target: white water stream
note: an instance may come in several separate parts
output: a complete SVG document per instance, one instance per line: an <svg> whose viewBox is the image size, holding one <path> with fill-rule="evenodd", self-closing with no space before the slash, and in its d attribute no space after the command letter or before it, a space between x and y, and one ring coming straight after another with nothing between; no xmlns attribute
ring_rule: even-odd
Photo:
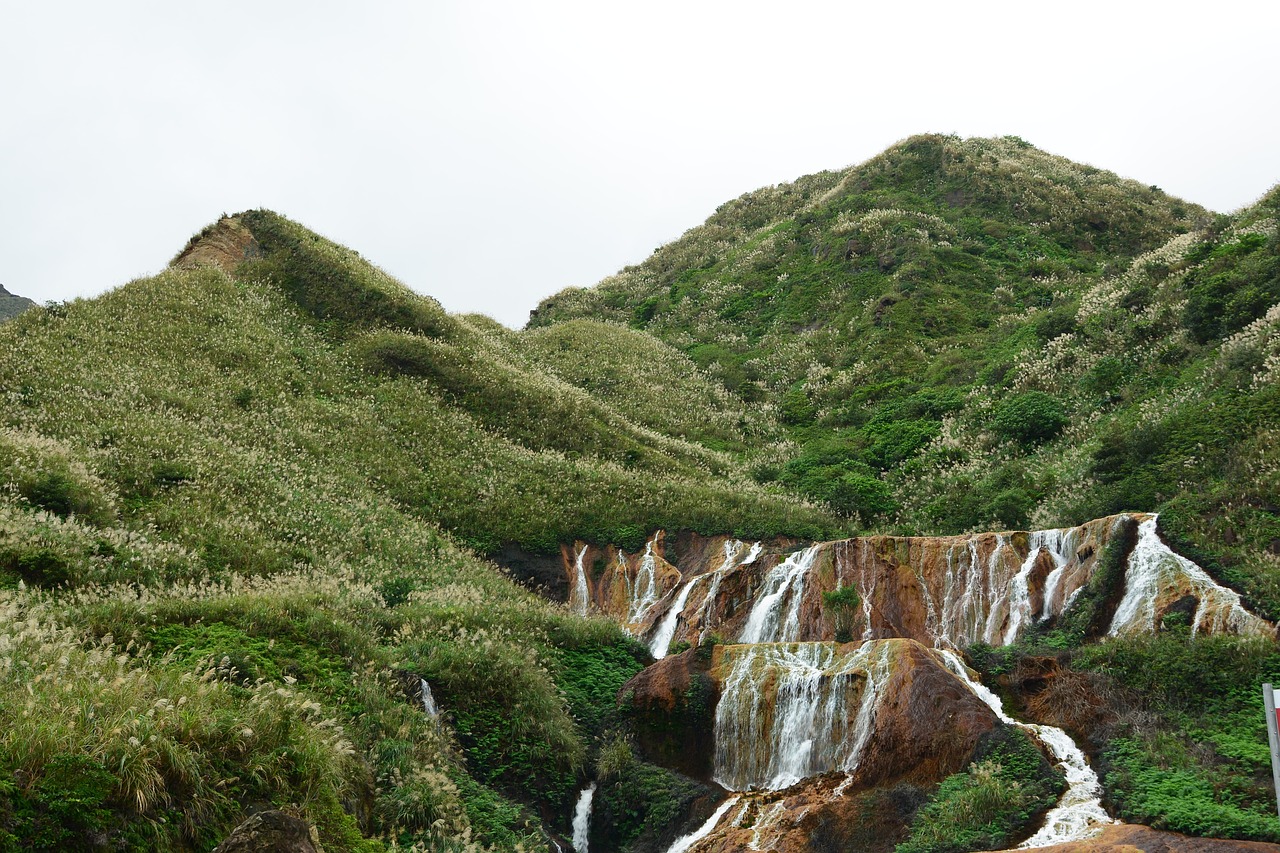
<svg viewBox="0 0 1280 853"><path fill-rule="evenodd" d="M633 624L641 622L650 609L659 599L659 586L656 573L656 559L654 551L656 535L646 545L634 582L629 585L629 596L630 606L626 622ZM620 565L624 557L619 551Z"/></svg>
<svg viewBox="0 0 1280 853"><path fill-rule="evenodd" d="M669 647L677 629L678 622L690 594L697 583L703 579L704 575L699 575L684 584L656 630L650 644L650 652L655 659L662 659L667 655Z"/></svg>
<svg viewBox="0 0 1280 853"><path fill-rule="evenodd" d="M939 650L948 669L967 684L970 690L990 708L1002 722L1029 732L1048 748L1065 774L1068 787L1057 806L1049 811L1040 830L1020 845L1021 848L1034 848L1086 839L1106 825L1116 823L1101 806L1101 784L1095 772L1089 766L1082 751L1064 731L1052 726L1023 723L1008 716L1004 711L1001 700L983 684L972 676L968 669L956 654L947 650Z"/></svg>
<svg viewBox="0 0 1280 853"><path fill-rule="evenodd" d="M703 825L693 832L679 838L668 849L667 853L685 853L697 843L711 833L723 817L739 800L740 796L735 795L723 802Z"/></svg>
<svg viewBox="0 0 1280 853"><path fill-rule="evenodd" d="M661 659L666 656L671 642L677 630L678 624L690 594L695 586L708 575L698 575L691 579L681 587L674 601L656 630L650 643L650 651L655 659ZM736 568L753 563L763 549L761 543L754 543L747 552L744 559L739 559L746 548L746 544L738 540L731 540L724 543L724 552L721 565L710 574L712 585L705 600L704 613L713 605L719 589L720 582L724 575Z"/></svg>
<svg viewBox="0 0 1280 853"><path fill-rule="evenodd" d="M424 710L431 718L438 718L438 709L429 684L425 679L420 679L420 697Z"/></svg>
<svg viewBox="0 0 1280 853"><path fill-rule="evenodd" d="M593 782L581 792L577 801L572 824L572 842L574 849L578 853L588 853L590 820L592 812L592 801L597 785Z"/></svg>
<svg viewBox="0 0 1280 853"><path fill-rule="evenodd" d="M584 559L587 552L587 546L583 545L576 556L575 565L575 587L573 596L571 600L571 607L578 615L587 616L590 597L584 563Z"/></svg>
<svg viewBox="0 0 1280 853"><path fill-rule="evenodd" d="M1030 533L1028 554L1010 585L1008 623L1003 638L1003 644L1007 645L1016 641L1023 628L1031 622L1033 617L1029 585L1030 576L1041 553L1048 552L1055 566L1045 578L1044 600L1038 619L1043 622L1052 615L1052 602L1063 573L1069 562L1075 558L1075 540L1078 536L1078 530L1073 528L1036 531Z"/></svg>
<svg viewBox="0 0 1280 853"><path fill-rule="evenodd" d="M762 584L739 641L747 644L756 643L796 641L799 636L799 608L803 592L805 579L822 545L818 544L802 551L794 552L784 561L770 570ZM787 605L785 616L780 613L784 601Z"/></svg>
<svg viewBox="0 0 1280 853"><path fill-rule="evenodd" d="M1124 595L1115 612L1109 632L1113 636L1131 631L1154 631L1156 618L1156 605L1162 588L1182 589L1199 600L1191 629L1193 635L1200 631L1270 634L1272 630L1268 623L1244 609L1237 593L1216 583L1200 566L1170 550L1158 536L1157 520L1154 516L1140 524L1138 542L1129 558Z"/></svg>
<svg viewBox="0 0 1280 853"><path fill-rule="evenodd" d="M729 790L742 791L756 789L781 790L819 772L852 772L871 733L879 697L892 671L889 644L863 644L851 653L839 655L830 643L798 643L794 644L760 644L733 651L732 668L724 684L715 719L715 780ZM858 703L856 712L849 706L852 700Z"/></svg>

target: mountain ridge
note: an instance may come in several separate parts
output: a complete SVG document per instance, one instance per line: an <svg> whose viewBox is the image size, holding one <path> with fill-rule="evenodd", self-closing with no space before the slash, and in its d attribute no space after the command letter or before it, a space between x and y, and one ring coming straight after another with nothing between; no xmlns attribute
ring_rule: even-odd
<svg viewBox="0 0 1280 853"><path fill-rule="evenodd" d="M1207 835L1278 841L1254 682L1280 676L1274 639L1211 634L1210 586L1232 585L1262 618L1280 615L1276 382L1280 320L1272 305L1280 193L1232 216L1214 217L1153 190L1037 152L1021 141L919 137L860 167L818 175L726 205L710 228L726 245L686 240L576 315L560 306L524 332L446 312L351 251L269 210L224 217L193 237L167 270L91 299L34 308L0 329L0 722L0 847L210 850L263 802L301 814L331 851L561 849L577 834L575 805L598 793L595 849L664 850L730 802L714 781L681 774L682 736L702 749L733 672L768 671L737 720L798 697L769 693L798 674L839 699L849 748L897 670L909 658L984 718L938 766L916 766L893 788L850 788L831 775L748 797L728 819L738 840L779 827L776 804L835 797L839 820L812 818L787 844L817 851L857 843L909 853L1002 846L1032 832L1060 791L1055 752L994 706L1070 732L1094 760L1105 806L1123 820ZM1049 533L967 536L911 562L924 545L881 534L1101 518L1114 509L1162 513L1112 518L1114 537L1049 548ZM1102 639L1140 545L1156 555L1150 628ZM932 604L991 603L959 620L958 649L918 649ZM644 670L644 682L688 682L637 711L624 686ZM786 757L764 738L730 745L745 762ZM676 603L698 607L720 631L682 632ZM1050 594L1050 575L1087 571L1071 600ZM787 659L791 600L809 668ZM1023 630L1013 617L1049 600L1062 611ZM529 591L559 573L565 605ZM861 627L881 645L833 647ZM966 804L995 803L978 826ZM950 158L977 158L973 181ZM645 670L667 650L681 660Z"/></svg>

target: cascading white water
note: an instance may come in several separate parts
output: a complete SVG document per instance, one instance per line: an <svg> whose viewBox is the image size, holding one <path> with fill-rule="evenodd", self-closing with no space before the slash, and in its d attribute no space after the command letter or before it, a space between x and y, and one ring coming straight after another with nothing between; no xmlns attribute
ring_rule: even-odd
<svg viewBox="0 0 1280 853"><path fill-rule="evenodd" d="M1006 607L1010 594L1011 586L1009 578L1002 573L1001 555L1008 546L1007 536L998 533L996 546L989 557L986 568L986 597L985 601L986 617L981 638L988 643L1000 643L1001 616L1008 613Z"/></svg>
<svg viewBox="0 0 1280 853"><path fill-rule="evenodd" d="M668 848L667 853L687 853L694 845L712 832L726 813L740 800L740 796L734 795L721 804L704 824L693 832L679 838Z"/></svg>
<svg viewBox="0 0 1280 853"><path fill-rule="evenodd" d="M586 616L588 612L588 608L590 597L584 563L584 559L587 552L587 546L583 545L576 556L575 565L575 586L570 608L579 615Z"/></svg>
<svg viewBox="0 0 1280 853"><path fill-rule="evenodd" d="M760 542L753 543L745 558L738 561L737 556L744 544L737 540L733 540L725 545L726 551L726 560L721 567L711 574L711 583L707 593L703 600L698 622L700 629L704 631L715 609L715 604L722 580L729 571L736 568L753 564L760 556L763 546ZM733 563L730 562L728 555L731 545L734 549Z"/></svg>
<svg viewBox="0 0 1280 853"><path fill-rule="evenodd" d="M772 642L793 642L799 638L799 607L803 592L805 578L813 564L821 545L815 545L801 551L795 552L768 573L759 591L739 641L745 644ZM779 613L785 601L788 610L784 616Z"/></svg>
<svg viewBox="0 0 1280 853"><path fill-rule="evenodd" d="M761 644L730 648L731 670L725 681L715 718L715 780L728 789L739 791L754 789L780 790L816 773L855 770L861 750L871 733L877 701L891 670L889 644L863 644L851 653L837 655L835 646L825 643ZM856 711L850 706L856 696Z"/></svg>
<svg viewBox="0 0 1280 853"><path fill-rule="evenodd" d="M1064 573L1069 565L1077 559L1076 552L1081 528L1067 528L1038 531L1032 534L1032 543L1038 543L1040 549L1048 552L1054 563L1054 569L1050 571L1045 580L1043 602L1038 621L1046 621L1054 615L1053 604Z"/></svg>
<svg viewBox="0 0 1280 853"><path fill-rule="evenodd" d="M891 668L885 646L868 642L854 652L840 654L832 643L801 643L801 604L822 544L793 553L762 577L740 635L741 646L724 649L722 691L715 715L715 780L732 791L780 790L814 774L845 772L852 781L860 753L871 735L880 698ZM1065 612L1088 582L1092 567L1088 559L1106 544L1106 526L1096 525L1029 532L1027 553L1020 559L1008 535L969 537L926 559L945 556L945 574L911 564L922 600L927 633L949 669L1005 723L1027 731L1041 743L1066 775L1067 790L1023 848L1084 840L1113 820L1101 806L1101 784L1079 747L1060 728L1017 722L1005 714L999 699L977 679L951 650L981 641L996 645L1013 644L1032 624ZM1274 634L1274 627L1243 609L1237 594L1216 584L1200 567L1170 551L1159 538L1154 517L1140 522L1138 542L1127 563L1125 591L1110 628L1112 634L1154 628L1159 595L1184 594L1198 598L1193 630ZM661 657L678 631L688 600L700 601L691 611L700 632L708 630L722 610L716 603L724 574L759 557L759 543L740 564L741 543L727 543L722 567L680 585L650 642L655 657ZM878 555L872 541L863 539L835 544L836 586L855 584L861 596L868 641L877 595L902 595L893 588L877 591L877 584L894 576L884 569L901 569L892 556ZM658 598L652 560L647 581L643 561L634 583L630 621L639 622ZM789 814L781 800L763 814L753 813L751 848L767 843L765 827ZM728 809L743 798L735 796L696 832L682 838L670 850L679 853L716 831ZM1032 577L1047 568L1039 595L1033 603ZM846 785L839 785L831 796L842 796ZM652 558L652 541L644 556Z"/></svg>
<svg viewBox="0 0 1280 853"><path fill-rule="evenodd" d="M658 626L650 643L650 651L656 660L665 657L678 626L679 619L693 589L706 575L700 575L693 578L682 586L675 599ZM710 574L712 584L704 601L703 611L704 615L713 608L721 580L725 574L740 566L752 563L759 555L762 549L761 543L754 543L747 553L745 559L739 559L747 545L739 540L731 540L724 543L724 551L721 565Z"/></svg>
<svg viewBox="0 0 1280 853"><path fill-rule="evenodd" d="M1002 643L1007 645L1016 641L1023 628L1030 623L1033 617L1029 583L1030 576L1041 553L1049 554L1055 566L1045 578L1044 599L1038 618L1042 622L1053 616L1053 599L1066 567L1075 557L1075 541L1080 533L1078 528L1040 530L1030 532L1028 538L1028 554L1012 581L1009 596L1009 619Z"/></svg>
<svg viewBox="0 0 1280 853"><path fill-rule="evenodd" d="M1139 525L1138 540L1128 562L1124 595L1115 612L1109 631L1112 636L1131 631L1151 631L1155 629L1156 605L1161 588L1184 590L1199 600L1192 627L1192 635L1200 631L1271 634L1273 629L1267 623L1243 608L1238 594L1218 584L1197 564L1173 552L1161 540L1157 531L1157 518L1153 516Z"/></svg>
<svg viewBox="0 0 1280 853"><path fill-rule="evenodd" d="M1079 841L1092 836L1104 825L1116 823L1101 806L1101 784L1096 774L1089 766L1082 751L1063 730L1052 726L1022 723L1007 715L999 698L972 675L957 655L948 650L938 650L947 668L968 685L969 689L991 709L1002 722L1030 732L1048 748L1065 774L1068 787L1057 805L1049 811L1040 830L1019 847L1030 848Z"/></svg>
<svg viewBox="0 0 1280 853"><path fill-rule="evenodd" d="M1015 641L1023 625L1031 616L1031 605L1029 583L1030 574L1038 559L1041 549L1034 539L1036 534L1032 534L1031 546L1027 555L1012 582L1009 597L1009 611L1007 625L1002 644L1008 645Z"/></svg>
<svg viewBox="0 0 1280 853"><path fill-rule="evenodd" d="M433 696L429 683L424 679L420 679L420 698L425 711L431 718L438 718L438 709Z"/></svg>
<svg viewBox="0 0 1280 853"><path fill-rule="evenodd" d="M627 622L633 624L641 622L650 609L660 598L660 592L656 574L656 559L654 551L656 535L646 545L634 582L629 584L629 598L630 604ZM620 552L619 559L621 565L622 557Z"/></svg>
<svg viewBox="0 0 1280 853"><path fill-rule="evenodd" d="M655 659L663 659L666 655L677 628L678 622L690 594L695 585L706 576L701 575L691 579L683 585L655 632L650 644L650 652Z"/></svg>
<svg viewBox="0 0 1280 853"><path fill-rule="evenodd" d="M572 842L574 849L578 853L588 853L590 820L592 812L592 800L597 787L595 782L593 782L581 792L576 804L572 825Z"/></svg>

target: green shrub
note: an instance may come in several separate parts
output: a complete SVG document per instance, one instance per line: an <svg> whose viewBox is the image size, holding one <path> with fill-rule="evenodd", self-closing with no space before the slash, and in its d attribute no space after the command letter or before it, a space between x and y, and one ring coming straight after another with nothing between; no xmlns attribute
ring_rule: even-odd
<svg viewBox="0 0 1280 853"><path fill-rule="evenodd" d="M992 420L992 426L997 435L1027 445L1034 445L1051 439L1059 435L1069 420L1061 401L1041 391L1028 391L1005 399L996 407Z"/></svg>
<svg viewBox="0 0 1280 853"><path fill-rule="evenodd" d="M631 761L623 766L611 780L600 785L594 800L595 809L591 829L591 846L596 849L613 850L627 850L642 837L649 839L649 846L654 847L687 812L695 798L705 793L706 789L694 782L667 769L640 761Z"/></svg>
<svg viewBox="0 0 1280 853"><path fill-rule="evenodd" d="M585 745L552 678L537 660L533 650L506 643L485 643L483 631L474 640L417 642L402 648L410 668L431 682L441 708L447 709L474 778L521 801L543 803L557 810L568 809L576 778L585 758Z"/></svg>
<svg viewBox="0 0 1280 853"><path fill-rule="evenodd" d="M959 853L979 849L996 849L1010 846L1029 832L1036 817L1052 806L1065 786L1063 774L1050 768L1041 752L1022 730L1006 727L998 730L979 748L977 760L963 773L954 774L942 782L933 798L916 815L911 825L909 839L896 847L896 853Z"/></svg>
<svg viewBox="0 0 1280 853"><path fill-rule="evenodd" d="M1112 742L1104 756L1108 767L1105 782L1109 794L1118 804L1121 817L1127 821L1146 824L1155 828L1192 835L1276 842L1280 840L1280 819L1276 818L1274 792L1266 789L1257 793L1239 790L1240 777L1215 778L1186 758L1182 767L1161 766L1167 758L1157 764L1146 745L1132 738L1118 738Z"/></svg>
<svg viewBox="0 0 1280 853"><path fill-rule="evenodd" d="M824 591L822 595L823 606L832 619L834 633L836 642L850 642L853 638L853 629L861 600L854 586L846 586L834 590Z"/></svg>

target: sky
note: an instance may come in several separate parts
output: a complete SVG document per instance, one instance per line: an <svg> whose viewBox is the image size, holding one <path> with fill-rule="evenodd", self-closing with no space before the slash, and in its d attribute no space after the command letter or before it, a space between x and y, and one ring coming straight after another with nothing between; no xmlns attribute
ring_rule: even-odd
<svg viewBox="0 0 1280 853"><path fill-rule="evenodd" d="M1225 213L1250 203L1280 180L1279 3L1219 1L1212 4L908 2L482 2L77 2L0 0L0 285L39 302L88 297L162 269L192 234L225 213L267 206L349 247L453 312L481 312L517 329L540 300L568 286L590 286L703 221L719 204L756 188L862 162L910 134L934 132L973 136L1018 135L1042 149L1111 170Z"/></svg>

